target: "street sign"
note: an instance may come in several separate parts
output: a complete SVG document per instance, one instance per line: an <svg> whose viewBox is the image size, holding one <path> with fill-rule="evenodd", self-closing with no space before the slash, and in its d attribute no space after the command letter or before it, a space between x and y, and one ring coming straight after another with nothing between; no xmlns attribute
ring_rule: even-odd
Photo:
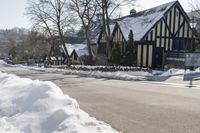
<svg viewBox="0 0 200 133"><path fill-rule="evenodd" d="M184 76L183 80L185 81L189 81L195 79L200 78L200 72L198 73L188 73L184 74Z"/></svg>
<svg viewBox="0 0 200 133"><path fill-rule="evenodd" d="M200 67L200 53L186 53L185 60L185 66L188 67Z"/></svg>
<svg viewBox="0 0 200 133"><path fill-rule="evenodd" d="M186 81L190 81L188 87L193 87L193 85L192 81L195 79L200 78L200 72L196 73L188 73L184 74L183 80Z"/></svg>

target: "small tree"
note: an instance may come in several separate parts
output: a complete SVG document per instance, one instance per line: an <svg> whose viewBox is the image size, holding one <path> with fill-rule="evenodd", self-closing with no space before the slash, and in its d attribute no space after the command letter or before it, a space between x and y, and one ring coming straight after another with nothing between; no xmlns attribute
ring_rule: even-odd
<svg viewBox="0 0 200 133"><path fill-rule="evenodd" d="M121 51L119 45L117 45L119 44L115 45L115 47L112 51L111 56L111 60L110 58L111 62L112 63L115 65L120 65L121 61Z"/></svg>
<svg viewBox="0 0 200 133"><path fill-rule="evenodd" d="M118 15L115 14L119 14L120 11L122 7L127 6L132 4L137 0L96 0L96 2L97 4L100 9L99 12L103 15L101 16L102 18L102 31L105 36L106 42L106 44L107 54L109 58L112 56L111 49L112 42L110 24L110 20L116 18L117 18Z"/></svg>
<svg viewBox="0 0 200 133"><path fill-rule="evenodd" d="M91 42L90 31L91 33L90 29L92 25L93 17L94 19L97 9L97 4L95 0L71 0L71 2L69 6L70 9L77 14L82 23L85 34L86 39L87 43L88 50L89 56L89 63L90 65L93 64L93 58L91 46L90 47Z"/></svg>
<svg viewBox="0 0 200 133"><path fill-rule="evenodd" d="M130 66L137 64L136 63L136 49L134 43L133 34L132 30L130 30L128 42L126 47L125 52L123 56L123 63L122 61L123 65Z"/></svg>

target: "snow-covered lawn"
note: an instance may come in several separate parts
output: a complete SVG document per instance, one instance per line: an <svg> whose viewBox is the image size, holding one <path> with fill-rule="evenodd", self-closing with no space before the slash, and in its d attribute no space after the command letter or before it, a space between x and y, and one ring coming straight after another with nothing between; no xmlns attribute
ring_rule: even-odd
<svg viewBox="0 0 200 133"><path fill-rule="evenodd" d="M32 67L20 66L22 67L33 70L48 72L60 72L64 74L77 75L89 77L100 78L116 79L129 80L146 80L148 75L149 77L151 74L152 73L141 71L120 71L110 72L94 71L89 71L77 70L71 69L65 68L67 69L48 68L44 68Z"/></svg>
<svg viewBox="0 0 200 133"><path fill-rule="evenodd" d="M78 103L73 99L66 95L64 95L60 88L51 82L47 81L36 81L29 79L25 78L21 78L17 76L4 73L0 73L0 133L118 133L108 125L103 122L98 121L94 118L91 117L86 113L80 109Z"/></svg>
<svg viewBox="0 0 200 133"><path fill-rule="evenodd" d="M5 61L1 60L0 61L0 66L3 65L7 65L7 63Z"/></svg>
<svg viewBox="0 0 200 133"><path fill-rule="evenodd" d="M65 74L76 75L84 76L88 77L101 78L115 79L130 80L147 80L148 75L149 76L151 76L153 75L144 69L143 71L132 71L130 70L134 69L136 68L126 67L120 67L120 69L127 69L131 71L122 71L104 72L94 69L101 68L105 68L105 66L74 66L73 67L78 69L79 70L66 68L65 69L55 68L48 68L32 66L17 65L13 65L7 64L9 66L14 67L20 67L32 70L47 72L53 73L57 73L57 72ZM2 63L4 66L6 63L3 61L1 61L0 63L0 67ZM82 67L87 68L87 70L86 71L81 70ZM107 66L106 66L106 67L110 68ZM119 68L118 66L117 68Z"/></svg>
<svg viewBox="0 0 200 133"><path fill-rule="evenodd" d="M113 66L83 66L79 65L75 66L72 66L73 69L65 68L48 68L33 66L15 65L11 65L7 64L8 65L14 67L21 67L32 70L41 71L46 72L55 73L59 72L63 74L73 75L77 75L81 76L99 78L115 79L126 80L137 80L141 81L146 80L155 80L165 78L163 79L173 76L183 76L184 74L195 73L200 73L200 68L198 68L193 71L181 69L172 68L168 70L164 71L162 71L152 70L151 72L147 69L144 68L140 70L139 68L131 67L116 66L116 68L114 71L110 71L109 73L109 69L112 70L113 68ZM0 60L0 65L6 65L6 64L4 61ZM100 70L105 70L108 69L108 71L102 71Z"/></svg>
<svg viewBox="0 0 200 133"><path fill-rule="evenodd" d="M177 76L187 74L191 74L194 73L192 74L196 73L200 73L200 68L195 69L194 71L190 71L189 69L186 70L182 69L178 69L172 68L170 69L165 71L161 71L159 75L157 76L166 77L173 76Z"/></svg>
<svg viewBox="0 0 200 133"><path fill-rule="evenodd" d="M77 75L89 77L102 78L114 79L129 80L135 80L142 81L147 80L153 77L161 78L165 77L178 76L183 76L184 74L195 73L200 73L200 68L198 68L193 71L181 69L172 68L168 70L164 71L162 71L152 70L151 72L145 71L121 71L105 72L94 70L97 67L95 66L85 66L88 70L85 71L81 70L71 69L65 68L67 69L49 68L30 67L24 66L19 66L21 67L33 70L48 72L60 72L64 74L73 75ZM91 71L89 70L90 68L91 70ZM101 67L103 67L102 65Z"/></svg>

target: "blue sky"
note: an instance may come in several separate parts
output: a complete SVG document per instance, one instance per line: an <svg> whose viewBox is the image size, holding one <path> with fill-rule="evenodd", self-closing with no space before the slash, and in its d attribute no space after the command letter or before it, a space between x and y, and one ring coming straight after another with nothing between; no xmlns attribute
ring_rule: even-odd
<svg viewBox="0 0 200 133"><path fill-rule="evenodd" d="M23 15L25 14L25 9L27 2L27 0L0 0L0 29L4 29L8 28L19 27L30 28L31 26L31 24L28 19L27 16ZM172 1L173 0L138 0L137 4L136 2L136 7L135 7L137 11L143 10L149 8L165 3ZM179 1L184 7L186 11L190 11L189 4L188 5L188 0L179 0ZM127 14L129 13L129 9L126 9L128 10L124 12Z"/></svg>
<svg viewBox="0 0 200 133"><path fill-rule="evenodd" d="M10 28L17 27L22 27L29 28L30 22L29 24L27 17L23 14L25 14L24 8L26 7L26 2L27 4L26 0L0 0L0 29Z"/></svg>

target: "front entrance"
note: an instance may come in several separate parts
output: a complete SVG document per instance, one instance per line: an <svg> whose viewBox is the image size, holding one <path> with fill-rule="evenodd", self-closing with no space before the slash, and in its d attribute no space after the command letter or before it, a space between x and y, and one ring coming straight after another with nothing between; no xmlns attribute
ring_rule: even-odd
<svg viewBox="0 0 200 133"><path fill-rule="evenodd" d="M160 48L155 48L154 59L153 57L154 63L154 68L161 68L162 70L163 66L163 58L164 52L164 48L162 48L158 47Z"/></svg>

